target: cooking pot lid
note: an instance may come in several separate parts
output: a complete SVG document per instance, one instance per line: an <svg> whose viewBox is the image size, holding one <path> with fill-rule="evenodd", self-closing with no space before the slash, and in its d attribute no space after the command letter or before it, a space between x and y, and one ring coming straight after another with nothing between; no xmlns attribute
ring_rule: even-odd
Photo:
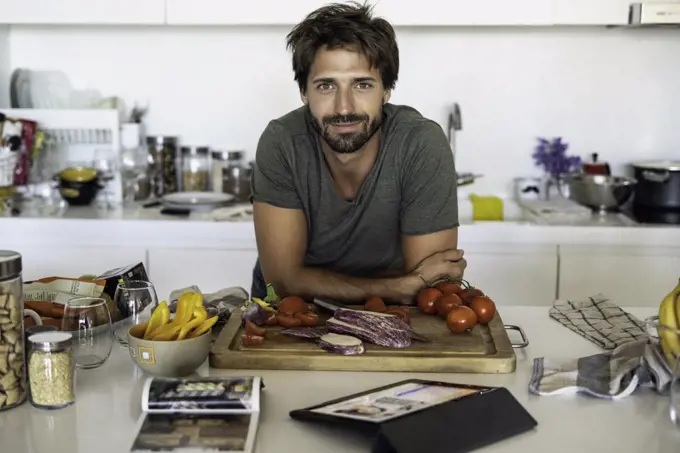
<svg viewBox="0 0 680 453"><path fill-rule="evenodd" d="M637 168L641 168L655 170L680 171L680 161L660 160L653 161L648 161L636 162L632 165Z"/></svg>

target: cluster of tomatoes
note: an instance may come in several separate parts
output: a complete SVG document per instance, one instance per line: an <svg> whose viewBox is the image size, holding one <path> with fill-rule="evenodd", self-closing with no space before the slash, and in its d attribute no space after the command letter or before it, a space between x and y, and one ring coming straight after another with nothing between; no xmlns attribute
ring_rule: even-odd
<svg viewBox="0 0 680 453"><path fill-rule="evenodd" d="M487 296L479 288L475 288L463 280L453 282L441 282L433 287L424 288L418 293L417 302L420 311L429 315L437 315L446 320L447 326L451 332L456 333L468 332L478 324L486 325L493 319L496 313L496 307L494 301Z"/></svg>

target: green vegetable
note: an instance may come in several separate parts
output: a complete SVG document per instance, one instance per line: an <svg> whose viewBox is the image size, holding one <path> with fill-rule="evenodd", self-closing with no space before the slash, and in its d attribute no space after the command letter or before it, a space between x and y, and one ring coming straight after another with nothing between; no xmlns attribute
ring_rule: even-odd
<svg viewBox="0 0 680 453"><path fill-rule="evenodd" d="M274 288L273 287L269 282L267 285L267 293L265 298L264 301L270 304L275 304L279 302L280 300L276 293Z"/></svg>

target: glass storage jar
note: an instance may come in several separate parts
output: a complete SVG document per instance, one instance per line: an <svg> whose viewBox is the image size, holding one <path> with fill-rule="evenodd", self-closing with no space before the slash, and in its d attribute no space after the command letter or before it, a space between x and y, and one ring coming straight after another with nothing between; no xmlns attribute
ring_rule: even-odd
<svg viewBox="0 0 680 453"><path fill-rule="evenodd" d="M228 154L227 162L223 172L223 192L234 196L236 202L248 202L250 195L250 185L251 173L249 168L245 166L244 156L244 152L240 151L230 151Z"/></svg>
<svg viewBox="0 0 680 453"><path fill-rule="evenodd" d="M209 187L210 173L210 164L209 159L210 155L210 151L208 147L181 147L182 163L182 191L186 192L193 191L207 191Z"/></svg>
<svg viewBox="0 0 680 453"><path fill-rule="evenodd" d="M75 363L72 350L72 334L64 332L44 332L31 335L28 339L30 346L28 357L28 372L30 388L30 400L32 405L39 408L52 409L62 408L75 403Z"/></svg>
<svg viewBox="0 0 680 453"><path fill-rule="evenodd" d="M21 404L26 401L27 393L26 364L26 357L24 353L24 305L22 279L22 258L19 253L7 250L0 250L0 410L10 409Z"/></svg>
<svg viewBox="0 0 680 453"><path fill-rule="evenodd" d="M147 139L147 146L149 151L150 159L153 163L153 167L150 176L153 192L157 198L167 194L178 192L178 181L179 175L177 162L180 157L178 153L178 138L170 136L149 136Z"/></svg>

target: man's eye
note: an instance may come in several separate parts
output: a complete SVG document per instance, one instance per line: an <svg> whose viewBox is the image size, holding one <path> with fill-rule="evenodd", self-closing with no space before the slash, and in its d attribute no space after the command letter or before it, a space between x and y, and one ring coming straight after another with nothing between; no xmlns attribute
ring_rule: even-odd
<svg viewBox="0 0 680 453"><path fill-rule="evenodd" d="M332 89L332 85L328 83L320 83L317 88L322 91L326 91Z"/></svg>
<svg viewBox="0 0 680 453"><path fill-rule="evenodd" d="M370 83L366 82L361 82L358 84L358 88L362 90L367 90L372 88L372 86Z"/></svg>

